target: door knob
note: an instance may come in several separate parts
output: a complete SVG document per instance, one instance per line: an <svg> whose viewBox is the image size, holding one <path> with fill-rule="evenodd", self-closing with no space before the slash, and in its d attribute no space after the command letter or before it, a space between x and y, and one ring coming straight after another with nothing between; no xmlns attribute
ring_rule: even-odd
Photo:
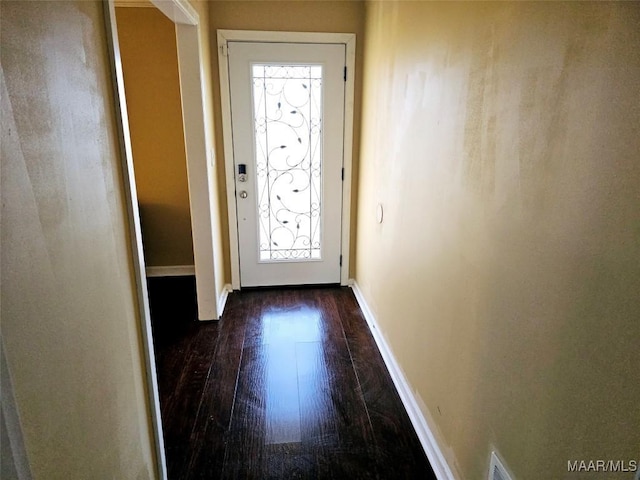
<svg viewBox="0 0 640 480"><path fill-rule="evenodd" d="M240 198L244 199L247 198L248 194L247 192L243 190L244 191L240 191L239 194Z"/></svg>

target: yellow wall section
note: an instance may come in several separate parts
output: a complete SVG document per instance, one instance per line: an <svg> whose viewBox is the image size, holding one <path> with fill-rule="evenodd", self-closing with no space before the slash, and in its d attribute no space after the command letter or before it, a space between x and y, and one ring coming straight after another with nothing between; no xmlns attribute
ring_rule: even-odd
<svg viewBox="0 0 640 480"><path fill-rule="evenodd" d="M462 479L486 479L490 450L496 446L517 479L566 478L568 459L637 460L640 441L640 391L638 353L640 342L640 56L640 6L636 3L478 3L374 2L367 4L363 112L356 277L408 379L425 404L443 446ZM384 223L374 221L377 202L385 205Z"/></svg>
<svg viewBox="0 0 640 480"><path fill-rule="evenodd" d="M360 1L267 1L217 1L209 3L211 32L220 29L307 32L322 32L355 33L357 38L355 90L353 166L353 179L357 178L358 170L362 77L358 72L362 72L362 44L364 28L364 3ZM218 128L215 137L217 158L221 160L217 164L217 173L219 181L219 196L225 257L225 269L228 274L226 281L230 283L230 266L228 220L223 147L222 128ZM350 271L353 272L355 267L355 247L357 199L357 183L354 179L351 221L351 260ZM219 76L216 35L211 35L212 46L213 76L217 85ZM215 88L213 98L216 125L222 125L221 103L219 89Z"/></svg>
<svg viewBox="0 0 640 480"><path fill-rule="evenodd" d="M116 9L119 36L125 83L137 188L141 215L146 265L153 266L193 265L193 251L185 150L177 56L175 25L156 8L138 8L125 7Z"/></svg>
<svg viewBox="0 0 640 480"><path fill-rule="evenodd" d="M0 2L1 44L0 95L2 122L2 206L1 299L2 336L22 424L29 463L35 479L156 479L142 352L119 157L102 2Z"/></svg>

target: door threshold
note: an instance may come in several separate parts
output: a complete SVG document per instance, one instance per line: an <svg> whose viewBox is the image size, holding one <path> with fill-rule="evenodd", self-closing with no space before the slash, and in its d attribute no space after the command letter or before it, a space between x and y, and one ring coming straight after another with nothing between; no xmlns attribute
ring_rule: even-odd
<svg viewBox="0 0 640 480"><path fill-rule="evenodd" d="M239 291L257 291L280 290L297 290L320 289L324 288L327 289L342 288L339 282L335 283L310 284L286 285L260 286L241 286Z"/></svg>

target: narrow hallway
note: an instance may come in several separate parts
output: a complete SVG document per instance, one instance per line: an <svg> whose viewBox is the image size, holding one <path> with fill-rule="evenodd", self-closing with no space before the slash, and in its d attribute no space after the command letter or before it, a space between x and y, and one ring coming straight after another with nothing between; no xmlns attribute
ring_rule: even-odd
<svg viewBox="0 0 640 480"><path fill-rule="evenodd" d="M218 323L195 323L193 277L150 279L150 293L169 479L213 478L435 478L424 453L351 290L347 288L306 288L249 290L231 294L222 320Z"/></svg>

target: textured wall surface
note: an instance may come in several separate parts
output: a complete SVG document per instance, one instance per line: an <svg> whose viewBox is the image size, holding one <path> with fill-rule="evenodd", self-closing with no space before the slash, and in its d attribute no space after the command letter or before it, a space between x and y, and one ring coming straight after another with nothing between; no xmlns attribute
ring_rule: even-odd
<svg viewBox="0 0 640 480"><path fill-rule="evenodd" d="M147 400L123 193L102 2L0 2L1 48L0 92L2 121L1 305L2 335L30 466L35 479L148 479L156 477Z"/></svg>
<svg viewBox="0 0 640 480"><path fill-rule="evenodd" d="M150 266L193 265L193 249L182 110L180 92L175 24L155 8L122 7L116 9L118 31L124 75L137 189L142 222L145 262Z"/></svg>
<svg viewBox="0 0 640 480"><path fill-rule="evenodd" d="M568 459L639 460L640 388L638 349L640 341L640 29L639 3L492 3L372 2L367 5L356 277L408 379L422 401L452 465L464 479L486 478L491 448L497 448L517 479L577 478L566 472ZM376 204L384 204L384 223L375 222ZM599 478L633 478L628 474L600 474Z"/></svg>

